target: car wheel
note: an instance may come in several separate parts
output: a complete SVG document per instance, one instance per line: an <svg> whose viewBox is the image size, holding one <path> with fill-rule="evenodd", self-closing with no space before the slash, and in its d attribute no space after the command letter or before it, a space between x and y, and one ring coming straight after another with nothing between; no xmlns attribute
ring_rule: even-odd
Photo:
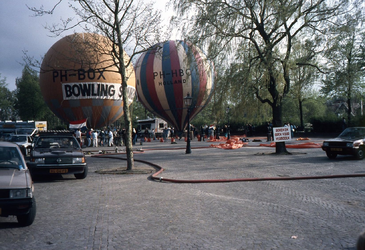
<svg viewBox="0 0 365 250"><path fill-rule="evenodd" d="M359 149L356 154L356 156L355 154L356 159L360 160L364 159L364 155L365 157L364 153L364 149L363 148L359 148Z"/></svg>
<svg viewBox="0 0 365 250"><path fill-rule="evenodd" d="M32 199L32 204L33 204L31 209L30 210L28 214L22 215L18 215L17 218L19 225L24 226L30 226L34 221L36 214L36 202L34 196Z"/></svg>
<svg viewBox="0 0 365 250"><path fill-rule="evenodd" d="M337 156L337 154L335 153L326 151L326 154L329 159L335 159Z"/></svg>
<svg viewBox="0 0 365 250"><path fill-rule="evenodd" d="M85 179L88 173L88 167L86 167L83 173L78 174L74 174L75 178L78 179Z"/></svg>

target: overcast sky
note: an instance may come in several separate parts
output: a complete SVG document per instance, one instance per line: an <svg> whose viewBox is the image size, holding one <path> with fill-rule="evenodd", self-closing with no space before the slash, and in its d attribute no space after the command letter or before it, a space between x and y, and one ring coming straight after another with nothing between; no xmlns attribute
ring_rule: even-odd
<svg viewBox="0 0 365 250"><path fill-rule="evenodd" d="M74 13L68 7L67 0L64 0L62 4L55 10L54 14L41 17L34 17L33 14L27 7L39 7L43 5L45 9L50 9L59 0L0 0L0 69L1 79L6 78L7 88L12 91L15 90L15 79L21 77L23 66L23 51L27 51L27 54L37 59L41 59L51 46L61 38L59 37L51 37L49 31L44 28L47 24L49 25L60 22L60 18L68 17L70 13ZM161 10L165 10L164 6L167 0L158 0L158 6ZM70 31L62 36L73 33Z"/></svg>

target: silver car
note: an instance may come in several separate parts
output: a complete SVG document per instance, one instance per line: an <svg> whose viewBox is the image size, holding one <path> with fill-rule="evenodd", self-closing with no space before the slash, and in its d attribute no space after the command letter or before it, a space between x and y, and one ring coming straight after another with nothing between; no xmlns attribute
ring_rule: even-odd
<svg viewBox="0 0 365 250"><path fill-rule="evenodd" d="M28 226L32 224L36 215L36 201L33 193L34 189L33 182L30 173L23 156L17 144L9 142L0 142L0 216L5 217L12 216L16 216L19 224L22 226Z"/></svg>

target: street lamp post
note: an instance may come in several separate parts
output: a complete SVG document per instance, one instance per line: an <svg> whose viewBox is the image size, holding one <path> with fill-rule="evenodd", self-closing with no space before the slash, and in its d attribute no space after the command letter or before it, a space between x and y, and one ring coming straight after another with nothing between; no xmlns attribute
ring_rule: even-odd
<svg viewBox="0 0 365 250"><path fill-rule="evenodd" d="M192 98L188 92L186 97L184 97L184 103L186 108L187 106L188 119L187 136L186 154L190 154L191 153L190 136L190 107L192 103Z"/></svg>
<svg viewBox="0 0 365 250"><path fill-rule="evenodd" d="M228 123L227 126L227 139L230 139L230 119L229 121L230 116L229 118L230 107L228 106L226 109Z"/></svg>

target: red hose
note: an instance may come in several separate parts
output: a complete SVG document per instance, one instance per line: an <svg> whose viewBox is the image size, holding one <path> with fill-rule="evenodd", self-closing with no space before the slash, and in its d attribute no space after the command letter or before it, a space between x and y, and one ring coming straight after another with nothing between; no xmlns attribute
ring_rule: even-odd
<svg viewBox="0 0 365 250"><path fill-rule="evenodd" d="M172 179L161 177L156 177L164 171L164 169L156 164L147 161L134 159L135 162L140 162L152 166L158 171L150 176L152 180L175 183L212 183L235 182L242 182L265 181L278 181L299 180L322 179L346 178L365 177L365 173L363 174L350 174L330 175L308 176L284 177L273 177L251 178L247 178L225 179L218 179L196 180L184 180ZM108 158L124 160L127 160L127 158L114 157L111 155L96 155L91 157Z"/></svg>

